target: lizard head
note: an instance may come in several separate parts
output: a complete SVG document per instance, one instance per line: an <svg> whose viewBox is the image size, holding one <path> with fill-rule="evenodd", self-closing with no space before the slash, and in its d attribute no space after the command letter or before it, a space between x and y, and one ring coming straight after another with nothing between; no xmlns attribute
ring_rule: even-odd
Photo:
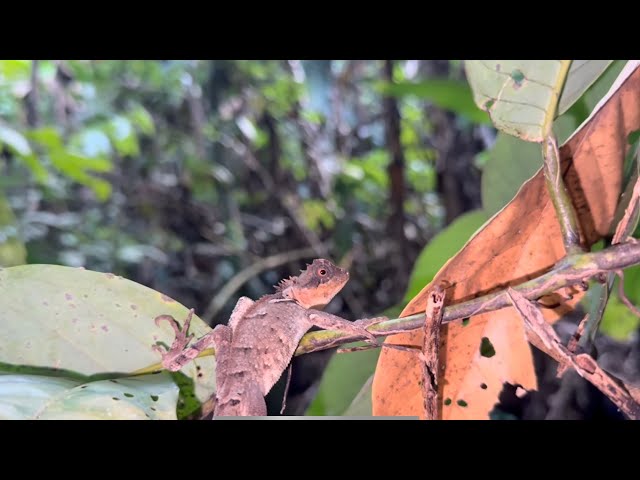
<svg viewBox="0 0 640 480"><path fill-rule="evenodd" d="M299 304L305 308L322 308L328 304L338 292L342 289L349 279L349 272L324 259L316 259L297 277L293 277L282 282L278 288L285 296L296 300Z"/></svg>

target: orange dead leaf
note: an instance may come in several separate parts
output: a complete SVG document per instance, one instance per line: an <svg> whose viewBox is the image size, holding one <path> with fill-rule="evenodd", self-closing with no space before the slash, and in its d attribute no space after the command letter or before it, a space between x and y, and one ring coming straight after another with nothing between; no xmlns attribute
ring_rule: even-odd
<svg viewBox="0 0 640 480"><path fill-rule="evenodd" d="M509 285L515 285L549 270L565 253L559 226L541 171L523 185L514 199L476 234L436 275L432 283L445 280L454 285L448 292L448 303L457 303ZM472 317L469 322L453 322L443 327L441 361L444 368L440 382L443 419L487 419L506 381L530 390L537 387L531 353L521 321L512 308ZM612 232L612 222L621 191L623 161L628 148L627 135L640 127L640 69L636 69L596 114L560 150L564 179L577 211L585 245L589 246ZM372 390L374 415L418 415L424 419L424 407L419 383L422 373L417 354L384 348L379 358ZM545 309L545 320L552 322L571 312L582 294L576 294L571 301L560 300L555 309ZM390 336L386 343L422 346L422 330ZM424 311L429 285L425 287L406 307L400 316L405 316ZM491 355L481 351L483 340L491 344L495 353Z"/></svg>

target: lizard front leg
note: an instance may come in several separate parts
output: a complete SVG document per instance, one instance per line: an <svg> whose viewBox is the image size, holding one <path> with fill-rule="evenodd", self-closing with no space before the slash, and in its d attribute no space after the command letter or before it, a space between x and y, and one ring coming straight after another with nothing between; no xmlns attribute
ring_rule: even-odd
<svg viewBox="0 0 640 480"><path fill-rule="evenodd" d="M191 308L182 328L179 327L175 319L169 315L160 315L154 320L157 326L161 320L168 321L173 329L176 336L172 345L168 350L164 351L161 346L156 345L152 348L162 354L162 364L165 369L172 371L178 371L186 364L195 358L203 351L215 344L214 334L215 329L202 337L189 348L186 347L193 337L193 334L187 336L194 310ZM231 315L229 322L229 327L224 326L231 331L237 323L245 314L249 308L254 302L246 297L241 297L237 303Z"/></svg>
<svg viewBox="0 0 640 480"><path fill-rule="evenodd" d="M375 336L364 327L386 320L386 318L382 317L374 319L365 319L354 322L350 322L340 317L318 310L309 310L308 318L313 325L326 330L335 330L356 335L361 335L365 336L368 343L377 344Z"/></svg>

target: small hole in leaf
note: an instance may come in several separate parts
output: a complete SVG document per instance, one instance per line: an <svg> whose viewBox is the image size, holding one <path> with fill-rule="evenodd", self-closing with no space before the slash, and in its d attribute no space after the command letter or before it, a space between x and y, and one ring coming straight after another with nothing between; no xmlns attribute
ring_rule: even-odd
<svg viewBox="0 0 640 480"><path fill-rule="evenodd" d="M116 397L112 397L113 400L117 401L121 400L120 399Z"/></svg>
<svg viewBox="0 0 640 480"><path fill-rule="evenodd" d="M466 318L462 320L462 324L463 326L467 326L470 322L470 318L466 317L468 318Z"/></svg>
<svg viewBox="0 0 640 480"><path fill-rule="evenodd" d="M495 349L490 341L487 337L483 337L481 343L480 348L480 352L481 356L489 358L493 357L496 353Z"/></svg>
<svg viewBox="0 0 640 480"><path fill-rule="evenodd" d="M203 376L203 374L202 373L198 373L197 376L198 378L202 378Z"/></svg>
<svg viewBox="0 0 640 480"><path fill-rule="evenodd" d="M124 393L124 396L129 398L133 398L135 396L132 394L128 393Z"/></svg>
<svg viewBox="0 0 640 480"><path fill-rule="evenodd" d="M446 398L443 403L444 403L445 406L447 406L451 405L452 401L450 398Z"/></svg>
<svg viewBox="0 0 640 480"><path fill-rule="evenodd" d="M462 400L458 400L457 402L458 406L463 407L467 407L468 405L466 401Z"/></svg>
<svg viewBox="0 0 640 480"><path fill-rule="evenodd" d="M156 411L156 408L152 407L149 408L153 411Z"/></svg>
<svg viewBox="0 0 640 480"><path fill-rule="evenodd" d="M157 395L150 395L151 400L155 402L157 402L159 398Z"/></svg>
<svg viewBox="0 0 640 480"><path fill-rule="evenodd" d="M119 383L115 380L111 379L109 381L113 383Z"/></svg>
<svg viewBox="0 0 640 480"><path fill-rule="evenodd" d="M485 102L483 106L483 110L488 111L492 108L495 103L495 99L491 99L486 102Z"/></svg>
<svg viewBox="0 0 640 480"><path fill-rule="evenodd" d="M480 386L481 389L486 390L488 388L487 384L483 383Z"/></svg>
<svg viewBox="0 0 640 480"><path fill-rule="evenodd" d="M87 385L83 385L79 388L83 389L87 388Z"/></svg>

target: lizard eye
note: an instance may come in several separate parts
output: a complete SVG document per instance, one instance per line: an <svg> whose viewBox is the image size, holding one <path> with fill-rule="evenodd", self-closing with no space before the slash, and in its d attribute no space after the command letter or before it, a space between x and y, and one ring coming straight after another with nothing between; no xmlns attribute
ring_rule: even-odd
<svg viewBox="0 0 640 480"><path fill-rule="evenodd" d="M318 272L319 275L321 276L325 276L327 273L328 272L324 269L320 269Z"/></svg>

